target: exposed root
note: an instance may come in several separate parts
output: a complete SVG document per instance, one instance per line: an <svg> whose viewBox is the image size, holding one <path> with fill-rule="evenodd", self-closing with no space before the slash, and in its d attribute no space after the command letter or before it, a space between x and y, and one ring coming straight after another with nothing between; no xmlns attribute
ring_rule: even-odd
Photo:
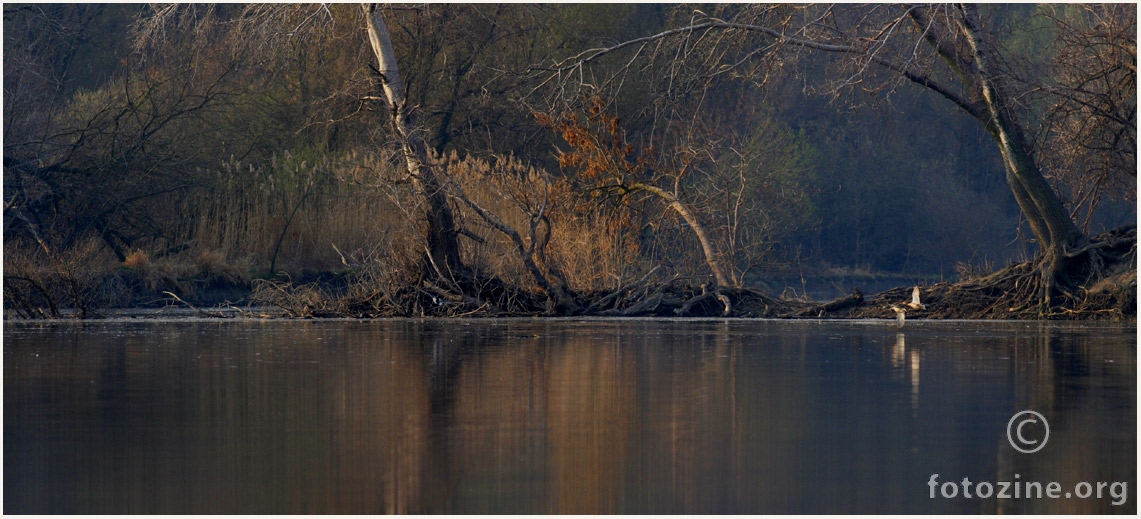
<svg viewBox="0 0 1141 519"><path fill-rule="evenodd" d="M1013 319L1136 319L1136 227L1130 226L1105 233L1094 238L1091 244L1067 255L1067 269L1056 274L1052 280L1042 274L1048 260L1043 258L1010 266L981 278L955 283L941 283L921 288L923 300L927 309L908 311L908 318ZM911 287L900 287L882 293L864 304L830 316L841 317L889 318L894 316L889 306L908 300ZM1043 298L1043 292L1052 292L1053 297ZM1048 282L1056 283L1055 287L1045 286Z"/></svg>
<svg viewBox="0 0 1141 519"><path fill-rule="evenodd" d="M608 294L602 295L598 297L583 310L583 315L591 315L612 309L616 309L622 305L622 299L629 294L644 290L649 284L650 277L660 268L655 266L640 279L632 285L626 286L621 285L615 290Z"/></svg>

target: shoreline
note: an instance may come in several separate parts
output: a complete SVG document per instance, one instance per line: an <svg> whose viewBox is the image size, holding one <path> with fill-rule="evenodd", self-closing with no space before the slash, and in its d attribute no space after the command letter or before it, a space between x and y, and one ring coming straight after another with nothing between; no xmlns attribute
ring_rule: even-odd
<svg viewBox="0 0 1141 519"><path fill-rule="evenodd" d="M5 318L3 324L20 325L76 325L130 323L236 323L240 322L283 323L396 323L447 322L480 324L495 323L515 324L520 323L626 323L643 322L672 323L753 323L817 325L840 324L881 327L888 332L905 333L910 330L919 329L930 330L935 327L959 325L985 324L1004 325L1050 325L1115 328L1135 327L1137 321L1132 319L1117 321L1104 320L1016 319L964 319L958 318L912 319L902 329L896 325L894 319L843 317L813 317L791 318L767 317L668 317L646 316L631 317L611 316L543 316L447 317L430 316L426 317L323 317L307 318L238 316L230 317L205 317L194 315L116 315L84 319L68 318L39 319Z"/></svg>

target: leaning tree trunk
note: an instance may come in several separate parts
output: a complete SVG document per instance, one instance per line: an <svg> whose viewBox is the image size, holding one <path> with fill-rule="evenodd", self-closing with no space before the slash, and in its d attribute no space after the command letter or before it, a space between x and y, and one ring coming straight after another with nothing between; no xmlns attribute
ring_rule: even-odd
<svg viewBox="0 0 1141 519"><path fill-rule="evenodd" d="M727 288L734 285L725 274L720 262L717 252L704 227L700 222L695 214L672 193L652 185L646 184L636 184L631 186L631 190L643 190L664 199L669 207L678 213L687 223L693 231L699 241L708 265L714 276L719 287Z"/></svg>
<svg viewBox="0 0 1141 519"><path fill-rule="evenodd" d="M1067 248L1077 249L1088 240L1076 225L1032 158L1025 131L1008 113L1000 79L990 61L988 42L979 35L977 14L973 5L963 5L960 23L969 45L976 68L977 79L987 110L984 125L997 142L1004 161L1008 183L1038 242L1042 259L1043 300L1048 304L1051 293L1058 283L1066 284L1064 271L1067 267Z"/></svg>
<svg viewBox="0 0 1141 519"><path fill-rule="evenodd" d="M414 114L406 102L404 86L402 82L388 31L380 10L373 4L363 4L362 8L367 22L367 32L372 49L378 61L378 67L385 96L391 108L391 117L393 125L402 139L402 146L409 173L416 188L428 203L427 229L428 269L448 278L467 277L469 273L459 257L458 233L451 208L445 191L428 156L425 142L416 130Z"/></svg>

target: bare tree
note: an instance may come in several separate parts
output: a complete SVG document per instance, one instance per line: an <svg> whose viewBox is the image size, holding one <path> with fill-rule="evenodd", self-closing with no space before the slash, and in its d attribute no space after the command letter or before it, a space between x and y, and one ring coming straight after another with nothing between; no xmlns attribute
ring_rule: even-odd
<svg viewBox="0 0 1141 519"><path fill-rule="evenodd" d="M1101 263L1098 250L1116 245L1114 241L1093 242L1080 230L1044 174L1032 144L1032 134L1027 125L1029 108L1023 105L1005 57L1000 51L995 36L988 32L975 4L943 4L939 5L793 6L775 9L764 7L732 9L724 19L697 12L691 22L665 32L583 52L553 66L561 81L573 72L581 75L587 63L624 50L634 54L631 63L645 50L659 48L665 39L711 39L716 33L741 35L731 43L751 49L740 61L723 63L717 74L744 70L760 61L794 57L803 51L829 53L846 57L825 89L837 95L849 88L888 93L902 83L912 83L938 94L984 126L994 140L1002 156L1007 173L1006 180L1036 240L1041 255L1038 262L1040 297L1045 306L1059 290L1067 293L1087 280L1083 277L1099 270L1087 267ZM750 70L753 75L763 74L764 68Z"/></svg>
<svg viewBox="0 0 1141 519"><path fill-rule="evenodd" d="M207 124L210 114L226 101L238 63L210 51L181 53L171 48L164 63L149 61L144 51L136 51L123 69L117 71L96 91L79 90L69 96L62 96L68 63L48 94L26 84L32 78L19 75L5 91L5 138L4 143L5 213L23 224L45 251L51 248L66 249L96 233L122 262L135 242L163 238L162 218L172 216L170 207L159 202L164 198L187 190L196 184L196 174L215 146L201 131L187 132L188 127ZM34 63L35 53L16 52L4 56ZM41 49L40 59L55 59ZM41 70L59 64L40 64Z"/></svg>
<svg viewBox="0 0 1141 519"><path fill-rule="evenodd" d="M449 197L456 196L443 168L431 158L464 130L452 121L461 108L492 95L500 94L512 83L499 80L504 71L490 71L485 62L492 51L502 48L503 32L514 25L500 22L498 8L486 13L474 8L472 13L492 20L451 19L446 11L425 6L384 6L366 3L348 10L343 6L305 5L282 6L257 4L244 9L232 30L246 35L241 52L264 55L271 62L284 44L306 40L315 43L342 40L337 46L353 45L348 35L358 26L366 34L369 63L359 63L359 70L369 72L367 86L359 74L350 74L344 86L329 94L307 126L338 125L347 120L359 120L377 107L391 131L384 134L401 149L403 166L417 196L409 205L423 208L415 211L425 240L425 272L464 285L475 275L461 258L458 237L463 231ZM526 15L517 15L523 32L533 31ZM479 80L482 90L468 83Z"/></svg>
<svg viewBox="0 0 1141 519"><path fill-rule="evenodd" d="M1054 61L1048 82L1042 90L1050 107L1038 135L1038 147L1047 174L1067 199L1073 216L1088 233L1093 213L1103 199L1134 200L1137 162L1136 91L1136 7L1124 4L1049 6L1049 18L1058 30Z"/></svg>
<svg viewBox="0 0 1141 519"><path fill-rule="evenodd" d="M729 287L735 285L722 266L721 256L699 215L681 196L681 186L700 161L707 159L704 150L683 151L670 158L661 157L651 146L638 151L628 142L622 131L618 117L608 113L604 102L596 96L588 107L585 125L576 114L567 113L556 116L540 114L540 120L562 134L572 149L559 153L560 165L581 168L581 176L593 182L589 189L602 193L605 198L622 198L641 193L646 193L661 200L684 220L699 242L706 262L718 286Z"/></svg>
<svg viewBox="0 0 1141 519"><path fill-rule="evenodd" d="M374 4L363 4L362 9L364 14L370 44L378 63L378 72L385 97L390 109L391 121L397 133L402 138L402 146L409 173L418 190L428 203L428 262L445 277L470 277L470 273L460 260L457 227L446 193L434 165L430 160L425 143L416 124L414 108L407 103L405 86L401 78L391 40L380 9Z"/></svg>
<svg viewBox="0 0 1141 519"><path fill-rule="evenodd" d="M442 147L451 139L450 117L433 119L434 128L424 122L426 92L437 90L450 91L451 100L447 111L455 111L461 96L474 94L460 90L483 52L499 37L496 30L479 34L475 49L459 54L462 62L455 71L434 73L434 56L413 56L415 79L420 83L411 88L398 61L392 30L412 32L420 21L434 15L423 7L384 7L373 4L362 4L354 17L344 9L321 6L250 6L239 15L233 31L257 36L245 39L240 52L265 55L268 60L276 59L274 47L303 35L324 40L338 37L357 20L367 36L371 71L375 90L363 91L355 84L331 95L332 102L348 105L360 104L362 108L345 116L351 117L368 105L383 106L381 112L399 148L406 176L395 181L410 181L417 196L407 207L423 207L407 213L418 220L425 239L424 270L428 277L443 281L451 295L463 294L464 299L480 290L477 275L464 262L460 255L459 234L468 234L459 222L453 203L469 208L476 216L513 239L520 257L533 274L536 281L561 309L573 308L573 301L563 286L550 283L534 264L533 257L541 254L542 247L536 248L537 225L546 220L542 206L536 210L530 228L532 241L524 245L522 235L491 211L473 202L453 180L426 141L426 136L434 134ZM405 42L411 46L431 50L454 41L455 35L436 34L436 42L421 42L405 33ZM400 12L405 21L391 30L386 15ZM439 81L440 85L427 85L426 81ZM495 30L497 23L488 25Z"/></svg>
<svg viewBox="0 0 1141 519"><path fill-rule="evenodd" d="M662 207L669 216L648 218L642 240L651 245L647 255L661 259L676 257L702 262L718 287L741 287L745 273L775 256L772 244L778 236L797 228L807 219L796 211L787 211L804 192L795 182L778 181L774 171L788 164L789 154L802 153L777 134L775 146L755 146L749 133L758 131L768 119L763 103L741 103L740 99L763 99L762 77L747 77L733 65L755 68L750 58L759 54L738 44L732 32L676 29L602 48L588 49L537 71L544 75L535 91L545 108L537 110L572 149L560 153L560 162L576 169L586 188L606 193L610 199L650 200Z"/></svg>

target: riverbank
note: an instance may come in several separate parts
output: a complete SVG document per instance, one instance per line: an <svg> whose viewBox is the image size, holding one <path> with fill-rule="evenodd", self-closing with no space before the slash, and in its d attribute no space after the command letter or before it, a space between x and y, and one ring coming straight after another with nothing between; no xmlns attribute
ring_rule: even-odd
<svg viewBox="0 0 1141 519"><path fill-rule="evenodd" d="M828 302L775 298L755 289L737 288L712 291L698 287L666 285L596 294L582 298L591 302L583 311L570 315L558 315L543 304L540 293L514 294L515 301L531 300L530 309L516 307L506 312L487 303L451 301L419 289L409 289L413 306L405 309L377 302L329 295L338 288L311 282L300 287L277 283L268 288L215 287L213 294L241 295L233 300L209 302L189 301L168 292L163 298L141 299L145 303L138 306L90 309L60 308L54 316L41 309L33 315L5 306L5 320L108 318L312 319L331 318L456 317L603 317L837 319L896 319L895 306L911 301L913 286L901 286L865 297L857 288L849 295ZM907 308L907 319L959 319L978 320L1023 319L1136 321L1136 271L1132 271L1092 292L1082 301L1036 314L1032 304L1021 308L1002 305L1005 293L973 282L941 283L919 287L923 308Z"/></svg>
<svg viewBox="0 0 1141 519"><path fill-rule="evenodd" d="M957 281L900 286L866 296L857 285L849 294L830 301L812 301L805 297L776 296L756 288L695 286L675 281L656 282L650 273L612 289L583 292L566 291L568 297L557 303L540 290L512 285L495 278L477 278L447 282L423 278L404 282L386 281L368 270L307 274L293 278L286 277L249 279L214 264L200 265L181 277L146 266L81 277L69 271L35 277L5 274L4 307L5 319L88 318L135 312L151 314L177 311L200 317L313 318L598 316L603 317L689 317L891 319L903 311L908 319L1046 319L1136 321L1136 228L1131 226L1098 237L1098 267L1074 288L1043 288L1041 259L1014 264L1000 270Z"/></svg>

